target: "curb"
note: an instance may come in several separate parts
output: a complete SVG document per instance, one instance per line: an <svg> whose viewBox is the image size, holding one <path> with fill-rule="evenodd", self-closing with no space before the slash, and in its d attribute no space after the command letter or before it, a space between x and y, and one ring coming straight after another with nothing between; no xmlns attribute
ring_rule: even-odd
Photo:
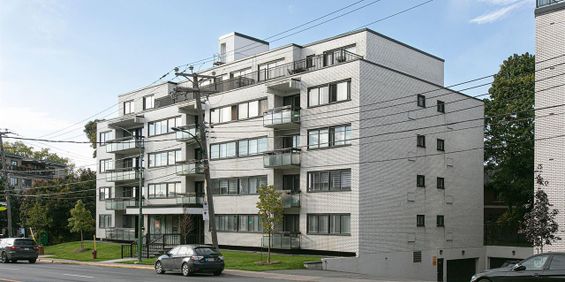
<svg viewBox="0 0 565 282"><path fill-rule="evenodd" d="M80 265L97 266L102 267L119 268L134 269L153 270L153 266L149 265L142 265L126 264L114 263L92 262L84 262L80 261L66 260L46 258L39 258L38 261L39 263L50 264L63 264Z"/></svg>

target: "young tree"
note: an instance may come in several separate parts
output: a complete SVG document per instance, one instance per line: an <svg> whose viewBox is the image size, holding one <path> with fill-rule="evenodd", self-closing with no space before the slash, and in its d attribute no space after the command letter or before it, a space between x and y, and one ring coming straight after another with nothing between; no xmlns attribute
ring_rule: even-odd
<svg viewBox="0 0 565 282"><path fill-rule="evenodd" d="M93 157L96 157L97 139L97 123L101 120L95 119L85 124L83 132L84 132L91 143L91 147L94 149L93 153Z"/></svg>
<svg viewBox="0 0 565 282"><path fill-rule="evenodd" d="M194 221L191 214L183 214L180 219L180 226L181 234L183 237L184 243L191 243L189 237L191 233L194 229Z"/></svg>
<svg viewBox="0 0 565 282"><path fill-rule="evenodd" d="M85 206L81 200L78 200L74 208L70 212L71 216L68 220L68 226L71 232L80 232L81 245L81 249L84 249L83 240L83 232L89 232L93 230L95 225L95 221L92 217L91 213L85 207Z"/></svg>
<svg viewBox="0 0 565 282"><path fill-rule="evenodd" d="M268 254L267 263L270 264L271 262L271 247L272 237L275 230L276 225L282 221L284 208L283 205L281 192L277 191L274 186L271 185L267 186L263 186L259 188L259 200L257 203L257 207L259 210L259 216L261 220L263 231L264 234L268 234Z"/></svg>
<svg viewBox="0 0 565 282"><path fill-rule="evenodd" d="M24 225L32 228L34 233L37 234L36 237L37 239L43 233L47 231L49 227L52 223L52 219L49 215L49 210L46 205L42 205L39 201L36 200L31 207L26 211L26 215L23 219Z"/></svg>
<svg viewBox="0 0 565 282"><path fill-rule="evenodd" d="M549 202L547 195L544 191L543 188L548 186L548 181L544 180L540 172L535 178L538 185L533 202L530 206L531 209L524 215L524 220L520 229L519 233L524 235L528 241L529 241L543 253L543 249L544 245L550 245L561 238L555 235L558 230L558 223L554 220L558 213L558 209L553 209L550 211L551 204ZM537 169L542 169L541 164Z"/></svg>

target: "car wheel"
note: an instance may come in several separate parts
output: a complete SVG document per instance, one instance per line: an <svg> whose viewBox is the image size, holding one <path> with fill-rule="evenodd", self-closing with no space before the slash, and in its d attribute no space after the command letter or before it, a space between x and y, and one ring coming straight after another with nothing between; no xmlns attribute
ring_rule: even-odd
<svg viewBox="0 0 565 282"><path fill-rule="evenodd" d="M164 270L160 261L157 261L155 264L155 270L157 274L164 274L165 272L165 270Z"/></svg>
<svg viewBox="0 0 565 282"><path fill-rule="evenodd" d="M6 253L3 252L0 257L1 262L4 263L8 263L9 261L7 258L7 257Z"/></svg>
<svg viewBox="0 0 565 282"><path fill-rule="evenodd" d="M33 264L36 263L36 259L31 259L30 258L29 263Z"/></svg>
<svg viewBox="0 0 565 282"><path fill-rule="evenodd" d="M222 273L221 269L220 271L216 271L212 274L215 276L218 276L222 274Z"/></svg>
<svg viewBox="0 0 565 282"><path fill-rule="evenodd" d="M182 272L182 274L185 276L190 276L192 273L188 264L187 263L183 263L182 268L181 266Z"/></svg>

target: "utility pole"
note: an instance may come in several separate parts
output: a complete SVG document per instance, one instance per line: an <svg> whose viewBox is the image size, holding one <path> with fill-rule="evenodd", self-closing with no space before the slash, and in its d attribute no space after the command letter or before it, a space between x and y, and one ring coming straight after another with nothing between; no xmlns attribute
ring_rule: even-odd
<svg viewBox="0 0 565 282"><path fill-rule="evenodd" d="M4 186L6 202L8 226L8 238L13 236L12 224L11 203L10 198L11 200L10 191L10 185L8 177L8 174L6 170L6 163L5 152L3 144L3 140L2 137L10 133L6 128L4 131L0 131L0 157L2 177L5 183Z"/></svg>
<svg viewBox="0 0 565 282"><path fill-rule="evenodd" d="M175 75L184 77L192 82L192 89L188 88L183 89L180 91L185 91L193 93L198 113L199 131L201 137L200 144L202 153L205 157L203 160L206 187L205 187L208 206L209 222L209 228L211 232L212 242L214 248L219 249L216 229L213 197L210 185L210 175L209 158L206 132L205 117L202 105L201 96L201 91L199 88L199 78L209 79L213 79L216 77L203 75L199 75L193 72L193 67L190 66L191 73L189 74L182 72L178 72L178 68L175 68Z"/></svg>

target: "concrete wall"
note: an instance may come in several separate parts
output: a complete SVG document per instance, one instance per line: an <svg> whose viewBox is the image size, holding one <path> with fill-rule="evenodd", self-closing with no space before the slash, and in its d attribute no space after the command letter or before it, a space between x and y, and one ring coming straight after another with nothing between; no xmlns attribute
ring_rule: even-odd
<svg viewBox="0 0 565 282"><path fill-rule="evenodd" d="M530 247L501 246L485 246L485 269L491 269L490 262L489 260L492 258L510 258L512 259L521 260L533 255L534 253L534 249Z"/></svg>

